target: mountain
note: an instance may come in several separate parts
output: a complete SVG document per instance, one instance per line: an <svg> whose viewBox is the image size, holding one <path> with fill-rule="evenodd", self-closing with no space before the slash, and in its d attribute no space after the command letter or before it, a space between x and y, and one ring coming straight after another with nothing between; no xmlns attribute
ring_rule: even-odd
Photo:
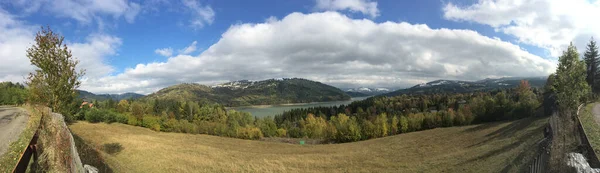
<svg viewBox="0 0 600 173"><path fill-rule="evenodd" d="M376 95L384 94L390 92L391 90L387 88L383 88L381 87L377 88L359 87L358 88L354 88L346 89L344 90L348 93L352 93L357 94L355 93L360 93L365 96ZM360 95L359 97L361 97Z"/></svg>
<svg viewBox="0 0 600 173"><path fill-rule="evenodd" d="M93 100L102 101L106 100L111 99L116 101L126 99L135 99L143 97L144 95L139 94L135 93L112 94L95 94L87 91L81 90L77 90L78 94L79 93L78 97L83 99L86 100Z"/></svg>
<svg viewBox="0 0 600 173"><path fill-rule="evenodd" d="M226 106L266 105L273 104L301 103L314 102L349 100L351 97L343 91L337 88L318 82L297 78L285 78L281 79L272 79L260 81L253 81L245 80L229 82L212 86L207 86L199 84L189 83L180 84L168 87L160 90L143 98L144 99L190 100L193 101L204 101L220 103Z"/></svg>
<svg viewBox="0 0 600 173"><path fill-rule="evenodd" d="M346 91L346 94L350 95L352 97L363 97L372 96L369 94L365 94L360 92Z"/></svg>
<svg viewBox="0 0 600 173"><path fill-rule="evenodd" d="M490 79L490 78L477 81L470 81L448 80L438 80L413 86L414 87L403 89L398 90L382 95L389 96L395 96L405 94L418 94L441 93L460 93L478 91L487 91L496 89L507 88L513 88L519 85L521 80L528 80L531 87L542 87L545 85L547 77L508 77L506 78Z"/></svg>

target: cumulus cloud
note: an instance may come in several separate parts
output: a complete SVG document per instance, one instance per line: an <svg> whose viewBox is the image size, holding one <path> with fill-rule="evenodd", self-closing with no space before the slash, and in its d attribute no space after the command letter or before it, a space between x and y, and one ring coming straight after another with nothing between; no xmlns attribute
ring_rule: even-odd
<svg viewBox="0 0 600 173"><path fill-rule="evenodd" d="M0 81L10 81L21 82L25 79L25 75L35 69L30 64L29 60L25 55L25 53L30 44L34 40L35 28L33 27L27 26L16 20L11 15L0 9L0 77Z"/></svg>
<svg viewBox="0 0 600 173"><path fill-rule="evenodd" d="M33 13L42 10L52 13L60 17L70 18L86 24L89 24L100 16L111 16L116 19L122 17L129 23L133 23L137 15L140 11L140 4L133 2L128 2L128 0L103 0L99 1L79 0L13 0L15 1L8 1L15 6L21 8L26 13Z"/></svg>
<svg viewBox="0 0 600 173"><path fill-rule="evenodd" d="M208 24L209 25L213 23L215 15L215 13L211 7L207 5L206 6L202 6L202 4L197 0L182 0L183 3L185 7L191 11L192 15L190 21L190 26L196 29L198 29L202 28L206 25Z"/></svg>
<svg viewBox="0 0 600 173"><path fill-rule="evenodd" d="M195 52L197 49L196 44L197 46L197 41L193 41L195 42L191 42L193 43L187 47L183 49L179 50L180 54L189 54Z"/></svg>
<svg viewBox="0 0 600 173"><path fill-rule="evenodd" d="M225 81L246 79L255 80L284 77L300 77L319 81L341 87L367 86L404 87L436 79L476 80L488 77L519 76L545 76L555 70L557 64L523 50L517 45L495 38L490 38L470 30L446 29L434 29L422 24L399 23L393 22L376 23L367 19L353 19L336 12L326 12L309 14L293 13L279 20L274 19L261 23L248 23L232 25L223 35L220 40L197 56L181 55L170 57L167 61L142 64L127 69L121 74L86 81L86 90L102 93L116 93L128 91L143 93L153 92L163 87L183 82L196 82L206 84L213 84Z"/></svg>
<svg viewBox="0 0 600 173"><path fill-rule="evenodd" d="M155 52L155 53L163 56L168 57L172 56L173 52L173 49L169 47L169 48L156 49Z"/></svg>
<svg viewBox="0 0 600 173"><path fill-rule="evenodd" d="M473 22L491 26L499 32L514 36L518 39L519 42L547 49L552 57L557 57L568 45L572 40L581 52L591 37L600 38L600 22L593 22L600 18L600 1L576 0L530 0L526 1L516 0L479 0L478 2L467 6L459 6L452 3L446 4L444 8L444 17L448 20Z"/></svg>
<svg viewBox="0 0 600 173"><path fill-rule="evenodd" d="M351 12L359 12L365 15L367 15L373 18L379 16L379 11L377 7L377 2L373 2L370 0L316 0L316 3L315 8L318 10L326 10L337 11L348 10Z"/></svg>
<svg viewBox="0 0 600 173"><path fill-rule="evenodd" d="M34 43L34 38L36 33L39 28L35 26L25 25L14 17L0 9L0 62L0 81L4 81L23 82L27 74L36 68L30 64L29 60L26 56L26 50ZM77 58L80 62L78 66L79 69L86 69L86 78L98 78L108 76L114 69L106 62L106 56L115 55L118 48L122 43L120 38L103 34L92 34L87 37L85 42L69 42L67 39L67 45L72 51L73 56Z"/></svg>

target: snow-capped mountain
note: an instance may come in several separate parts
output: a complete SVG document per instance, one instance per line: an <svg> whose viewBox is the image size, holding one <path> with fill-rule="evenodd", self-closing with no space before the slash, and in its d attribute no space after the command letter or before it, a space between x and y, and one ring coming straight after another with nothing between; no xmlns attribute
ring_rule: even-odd
<svg viewBox="0 0 600 173"><path fill-rule="evenodd" d="M357 87L359 88L354 88L346 89L345 91L348 93L360 93L366 95L377 95L389 92L391 91L390 89L381 87L374 88L364 87Z"/></svg>
<svg viewBox="0 0 600 173"><path fill-rule="evenodd" d="M475 81L444 80L437 80L425 83L419 84L409 88L398 90L384 94L388 96L393 96L405 94L416 94L439 93L460 93L478 91L486 91L503 88L513 88L519 85L521 80L527 80L532 87L543 87L546 81L546 77L508 77L504 78L491 79L489 78L481 80Z"/></svg>

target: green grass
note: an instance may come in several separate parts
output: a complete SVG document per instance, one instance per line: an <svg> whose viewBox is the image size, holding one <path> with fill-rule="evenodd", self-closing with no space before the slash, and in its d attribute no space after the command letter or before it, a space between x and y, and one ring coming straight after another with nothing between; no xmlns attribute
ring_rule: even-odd
<svg viewBox="0 0 600 173"><path fill-rule="evenodd" d="M594 117L593 112L593 106L598 103L594 103L590 104L585 105L585 107L580 110L579 118L581 122L590 143L594 149L594 151L596 155L600 155L600 126L598 123L600 120L596 120Z"/></svg>
<svg viewBox="0 0 600 173"><path fill-rule="evenodd" d="M17 140L10 144L9 148L6 153L0 156L0 172L11 172L14 168L19 159L31 140L40 122L41 115L39 112L28 106L24 106L28 112L30 117L29 117L27 126L19 136ZM20 115L23 116L25 115Z"/></svg>
<svg viewBox="0 0 600 173"><path fill-rule="evenodd" d="M351 143L316 145L302 145L274 142L246 140L205 135L157 132L144 128L115 123L111 124L99 123L78 122L70 126L72 132L97 151L99 155L114 172L520 172L524 171L537 151L536 143L543 138L543 129L547 122L548 118L529 118L521 120L458 127L440 128ZM119 153L108 154L102 149L106 144L113 145L121 145Z"/></svg>

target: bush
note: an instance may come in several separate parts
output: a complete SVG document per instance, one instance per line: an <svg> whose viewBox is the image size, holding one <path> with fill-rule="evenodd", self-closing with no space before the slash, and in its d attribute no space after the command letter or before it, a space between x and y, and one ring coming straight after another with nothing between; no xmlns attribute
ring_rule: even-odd
<svg viewBox="0 0 600 173"><path fill-rule="evenodd" d="M104 117L104 122L108 123L112 123L117 121L116 118L117 116L114 112L110 111L101 111L103 112L105 116Z"/></svg>
<svg viewBox="0 0 600 173"><path fill-rule="evenodd" d="M256 127L240 127L242 128L237 128L237 136L238 138L247 139L259 139L263 137L263 135L260 129Z"/></svg>
<svg viewBox="0 0 600 173"><path fill-rule="evenodd" d="M127 115L127 124L135 126L139 126L139 123L136 117L129 115Z"/></svg>
<svg viewBox="0 0 600 173"><path fill-rule="evenodd" d="M169 119L163 123L163 127L165 127L161 130L168 132L181 132L180 130L181 128L179 122L175 119Z"/></svg>
<svg viewBox="0 0 600 173"><path fill-rule="evenodd" d="M160 131L160 128L159 117L152 116L148 115L144 115L142 121L142 126L148 128L149 128L156 131Z"/></svg>
<svg viewBox="0 0 600 173"><path fill-rule="evenodd" d="M121 124L126 124L128 123L128 119L127 115L118 113L114 113L116 114L116 122L123 123Z"/></svg>
<svg viewBox="0 0 600 173"><path fill-rule="evenodd" d="M287 135L287 131L285 129L281 128L280 128L276 130L276 133L277 137L286 137Z"/></svg>
<svg viewBox="0 0 600 173"><path fill-rule="evenodd" d="M85 115L85 120L92 123L96 123L100 122L104 120L103 112L97 109L91 109L91 110L86 112Z"/></svg>

